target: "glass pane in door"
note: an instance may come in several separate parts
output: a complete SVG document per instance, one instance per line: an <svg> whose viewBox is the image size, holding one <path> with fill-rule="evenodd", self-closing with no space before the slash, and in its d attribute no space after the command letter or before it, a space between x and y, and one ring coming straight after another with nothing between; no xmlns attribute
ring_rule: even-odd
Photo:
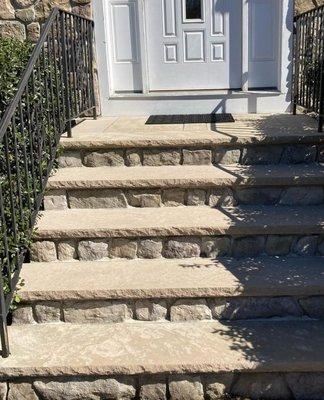
<svg viewBox="0 0 324 400"><path fill-rule="evenodd" d="M202 0L185 0L185 15L186 15L185 19L188 20L201 20L202 18Z"/></svg>

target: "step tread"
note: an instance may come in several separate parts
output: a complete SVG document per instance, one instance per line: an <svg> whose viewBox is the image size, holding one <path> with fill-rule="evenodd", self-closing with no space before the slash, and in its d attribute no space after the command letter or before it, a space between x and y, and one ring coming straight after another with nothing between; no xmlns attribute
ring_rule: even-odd
<svg viewBox="0 0 324 400"><path fill-rule="evenodd" d="M316 164L305 165L233 166L216 166L208 165L204 166L194 165L152 167L148 166L136 167L104 167L88 168L84 167L64 168L59 169L48 181L47 189L57 189L124 188L162 187L160 188L183 187L231 186L240 185L301 185L305 184L310 185L323 184L324 178L324 167Z"/></svg>
<svg viewBox="0 0 324 400"><path fill-rule="evenodd" d="M15 326L9 327L9 337L11 345L11 357L0 360L0 372L2 379L12 376L67 375L97 375L151 373L175 373L179 372L194 373L235 371L247 371L268 372L283 371L288 372L297 371L304 372L324 370L324 322L304 321L278 321L248 321L236 323L202 322L188 323L155 323L157 322L84 325L64 324L46 324Z"/></svg>
<svg viewBox="0 0 324 400"><path fill-rule="evenodd" d="M225 123L210 127L206 124L174 125L159 125L155 126L145 125L147 117L121 118L116 120L101 118L96 121L86 121L74 128L72 138L61 138L61 144L64 149L68 149L144 147L162 147L195 146L236 145L255 144L308 143L312 144L322 142L324 138L323 134L317 132L316 121L304 115L293 116L287 114L267 115L254 115L245 116L234 116L237 120L233 123Z"/></svg>
<svg viewBox="0 0 324 400"><path fill-rule="evenodd" d="M25 286L20 289L19 293L24 301L51 300L105 299L162 298L206 297L255 296L290 296L324 295L324 257L260 257L246 260L239 260L224 258L216 260L199 258L186 259L120 260L77 262L70 262L32 263L24 265L21 275L25 282Z"/></svg>
<svg viewBox="0 0 324 400"><path fill-rule="evenodd" d="M181 236L186 235L219 235L228 234L233 235L278 234L314 234L324 232L324 206L297 207L279 206L243 206L235 208L215 209L208 207L182 207L109 209L74 209L45 211L41 213L37 226L36 234L38 238L63 238L72 237L76 238L107 237Z"/></svg>

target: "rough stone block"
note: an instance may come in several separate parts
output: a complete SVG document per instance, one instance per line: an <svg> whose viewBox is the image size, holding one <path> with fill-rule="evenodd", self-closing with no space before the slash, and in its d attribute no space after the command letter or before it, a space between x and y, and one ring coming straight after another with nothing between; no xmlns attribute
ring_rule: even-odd
<svg viewBox="0 0 324 400"><path fill-rule="evenodd" d="M315 253L317 246L318 240L318 236L305 236L298 239L293 246L293 250L296 254L305 256L312 255Z"/></svg>
<svg viewBox="0 0 324 400"><path fill-rule="evenodd" d="M36 321L39 323L43 323L60 322L61 318L61 310L60 303L58 302L46 302L42 303L39 303L34 306Z"/></svg>
<svg viewBox="0 0 324 400"><path fill-rule="evenodd" d="M261 236L245 236L247 237L242 237L234 239L232 247L232 255L237 258L246 257L252 257L258 255L264 251L265 243L265 237Z"/></svg>
<svg viewBox="0 0 324 400"><path fill-rule="evenodd" d="M163 244L161 239L143 239L139 241L138 245L137 256L140 258L149 259L160 258L162 253Z"/></svg>
<svg viewBox="0 0 324 400"><path fill-rule="evenodd" d="M176 206L180 206L185 204L185 190L174 188L172 189L168 189L163 191L162 196L162 200L164 205L171 207Z"/></svg>
<svg viewBox="0 0 324 400"><path fill-rule="evenodd" d="M35 9L32 7L28 7L30 8L18 9L16 10L15 14L16 18L20 20L25 23L29 23L35 20Z"/></svg>
<svg viewBox="0 0 324 400"><path fill-rule="evenodd" d="M212 189L209 195L209 200L208 202L211 207L223 207L234 206L238 203L237 202L231 189L229 188L214 188L216 189Z"/></svg>
<svg viewBox="0 0 324 400"><path fill-rule="evenodd" d="M12 382L11 384L10 382L8 396L5 400L38 400L38 398L32 387L32 383L22 382Z"/></svg>
<svg viewBox="0 0 324 400"><path fill-rule="evenodd" d="M56 261L57 259L56 247L54 242L48 241L37 241L33 243L32 244L30 248L30 255L31 261L40 262L47 262Z"/></svg>
<svg viewBox="0 0 324 400"><path fill-rule="evenodd" d="M86 241L80 241L78 245L78 251L79 259L82 260L86 260L90 261L93 260L97 260L108 257L108 243L100 241L88 240L84 240Z"/></svg>
<svg viewBox="0 0 324 400"><path fill-rule="evenodd" d="M270 235L267 237L266 246L266 252L268 255L275 256L286 255L290 252L294 238L293 236L279 235Z"/></svg>
<svg viewBox="0 0 324 400"><path fill-rule="evenodd" d="M225 256L229 255L231 247L231 243L229 238L227 237L218 237L214 238L210 237L207 237L202 239L202 256L214 258L214 257Z"/></svg>
<svg viewBox="0 0 324 400"><path fill-rule="evenodd" d="M321 236L319 240L319 242L317 248L318 252L322 255L324 255L324 238Z"/></svg>
<svg viewBox="0 0 324 400"><path fill-rule="evenodd" d="M126 158L125 162L127 166L138 166L142 164L141 158L142 160L141 152L140 150L128 149L130 150L126 150Z"/></svg>
<svg viewBox="0 0 324 400"><path fill-rule="evenodd" d="M12 318L13 324L31 324L35 323L35 320L34 320L32 307L28 305L22 306L24 305L20 305L18 308L13 311L13 316Z"/></svg>
<svg viewBox="0 0 324 400"><path fill-rule="evenodd" d="M312 372L308 373L289 373L285 376L289 387L294 396L294 400L303 400L307 399L316 400L323 400L324 386L324 373L320 372Z"/></svg>
<svg viewBox="0 0 324 400"><path fill-rule="evenodd" d="M66 261L70 260L77 259L78 256L76 248L76 244L74 241L70 240L71 241L66 241L58 243L57 248L58 257L59 261Z"/></svg>
<svg viewBox="0 0 324 400"><path fill-rule="evenodd" d="M187 200L187 205L190 206L199 206L204 205L206 204L206 200L207 194L205 190L199 189L193 189L188 191Z"/></svg>
<svg viewBox="0 0 324 400"><path fill-rule="evenodd" d="M282 191L280 188L271 187L267 188L236 188L236 197L239 203L243 204L260 205L270 205L275 204L278 202L280 195Z"/></svg>
<svg viewBox="0 0 324 400"><path fill-rule="evenodd" d="M83 161L85 166L89 167L110 166L122 166L124 165L124 161L123 150L115 150L111 151L97 151L91 152L85 155Z"/></svg>
<svg viewBox="0 0 324 400"><path fill-rule="evenodd" d="M163 250L162 255L167 258L184 258L199 257L200 253L200 245L195 241L189 238L177 238L175 239L171 239L167 241Z"/></svg>
<svg viewBox="0 0 324 400"><path fill-rule="evenodd" d="M323 195L323 187L309 187L290 187L283 191L281 198L279 203L283 205L293 205L297 206L302 205L313 205L322 204L324 196Z"/></svg>
<svg viewBox="0 0 324 400"><path fill-rule="evenodd" d="M305 298L299 299L299 303L302 308L308 316L312 318L323 319L324 315L324 296L311 296Z"/></svg>
<svg viewBox="0 0 324 400"><path fill-rule="evenodd" d="M2 0L0 11L0 19L3 20L10 20L15 19L15 10L10 1L11 0Z"/></svg>
<svg viewBox="0 0 324 400"><path fill-rule="evenodd" d="M15 38L21 41L23 41L26 39L26 35L25 28L23 24L17 21L0 21L0 37L6 37Z"/></svg>
<svg viewBox="0 0 324 400"><path fill-rule="evenodd" d="M127 202L125 196L121 190L101 189L92 189L87 190L73 190L69 191L69 202L70 208L119 208L123 208L127 207Z"/></svg>
<svg viewBox="0 0 324 400"><path fill-rule="evenodd" d="M132 318L132 311L128 304L116 301L86 301L84 302L69 302L63 305L64 321L70 323L87 323L122 322Z"/></svg>
<svg viewBox="0 0 324 400"><path fill-rule="evenodd" d="M51 380L35 381L33 385L35 391L42 400L86 400L108 399L115 400L130 400L134 398L136 391L134 385L134 381L131 379L126 380L109 378L107 379L79 380L79 379L67 381L57 381Z"/></svg>
<svg viewBox="0 0 324 400"><path fill-rule="evenodd" d="M198 376L180 375L174 375L176 376L171 376L169 382L170 400L204 400L204 396L203 385L199 377Z"/></svg>
<svg viewBox="0 0 324 400"><path fill-rule="evenodd" d="M174 165L179 165L181 161L181 154L180 150L175 149L173 150L152 149L148 150L144 150L143 153L143 165L148 166Z"/></svg>
<svg viewBox="0 0 324 400"><path fill-rule="evenodd" d="M60 168L69 167L81 167L82 165L81 155L80 152L76 151L64 151L64 154L60 156L58 160L58 164Z"/></svg>
<svg viewBox="0 0 324 400"><path fill-rule="evenodd" d="M51 190L49 193L44 196L44 210L63 209L67 209L68 207L66 193L64 190Z"/></svg>
<svg viewBox="0 0 324 400"><path fill-rule="evenodd" d="M8 399L13 400L12 398L7 397L7 390L8 392L7 383L5 382L0 382L0 400L10 400ZM32 396L31 399L32 400L33 400Z"/></svg>
<svg viewBox="0 0 324 400"><path fill-rule="evenodd" d="M143 321L154 321L165 320L167 315L167 305L166 301L162 300L138 300L135 305L135 311L137 319Z"/></svg>
<svg viewBox="0 0 324 400"><path fill-rule="evenodd" d="M235 382L230 393L234 396L242 396L243 398L247 397L252 399L275 400L292 400L291 393L285 380L283 376L279 374L274 373L270 373L264 374L252 373L254 374L240 374L238 378Z"/></svg>
<svg viewBox="0 0 324 400"><path fill-rule="evenodd" d="M235 320L260 318L283 317L293 316L298 317L302 316L302 311L297 302L294 298L286 297L245 297L241 298L229 298L225 299L223 298L215 299L210 302L213 317L217 319Z"/></svg>
<svg viewBox="0 0 324 400"><path fill-rule="evenodd" d="M282 152L282 146L272 146L266 145L268 146L255 146L245 147L242 152L241 164L246 165L261 165L274 164L278 164L280 160Z"/></svg>
<svg viewBox="0 0 324 400"><path fill-rule="evenodd" d="M241 154L241 150L239 149L220 148L215 150L214 155L214 163L217 164L228 164L226 165L234 164L238 164L240 161Z"/></svg>
<svg viewBox="0 0 324 400"><path fill-rule="evenodd" d="M234 373L226 373L222 374L214 374L207 377L205 386L206 388L206 400L217 400L226 399L226 397L230 392L231 386L233 382L234 378Z"/></svg>
<svg viewBox="0 0 324 400"><path fill-rule="evenodd" d="M160 207L162 206L162 202L161 195L158 191L148 191L144 192L136 191L129 191L127 195L128 204L131 206L136 207Z"/></svg>
<svg viewBox="0 0 324 400"><path fill-rule="evenodd" d="M111 243L110 249L109 256L115 258L122 258L133 259L136 257L137 249L137 242L132 240L121 238L117 238L119 239L113 239Z"/></svg>
<svg viewBox="0 0 324 400"><path fill-rule="evenodd" d="M211 309L209 308L205 299L182 299L177 301L170 307L170 317L171 321L176 321L174 322L183 321L204 320L208 320L212 319Z"/></svg>
<svg viewBox="0 0 324 400"><path fill-rule="evenodd" d="M140 386L139 399L142 400L167 400L167 387L165 378L157 376L148 377L142 378L140 382Z"/></svg>
<svg viewBox="0 0 324 400"><path fill-rule="evenodd" d="M281 163L286 164L287 164L310 163L315 161L316 157L317 150L315 145L290 145L292 146L287 146L283 151L283 153L281 159Z"/></svg>
<svg viewBox="0 0 324 400"><path fill-rule="evenodd" d="M183 152L183 164L190 165L208 165L212 163L212 154L211 150L190 150L184 149Z"/></svg>

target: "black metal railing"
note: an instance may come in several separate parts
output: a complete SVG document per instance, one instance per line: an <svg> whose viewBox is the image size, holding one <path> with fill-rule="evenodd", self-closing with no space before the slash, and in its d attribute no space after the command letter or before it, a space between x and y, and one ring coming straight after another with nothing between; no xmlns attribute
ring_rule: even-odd
<svg viewBox="0 0 324 400"><path fill-rule="evenodd" d="M7 318L12 300L19 281L19 275L32 235L37 215L42 203L45 185L55 163L56 151L60 137L65 131L71 137L71 124L74 119L90 111L96 117L95 99L93 79L93 21L55 8L51 13L43 28L41 36L34 48L15 95L0 121L0 259L1 266L0 285L0 329L3 357L9 357L9 348L7 330Z"/></svg>
<svg viewBox="0 0 324 400"><path fill-rule="evenodd" d="M293 111L295 115L299 105L308 112L312 112L318 115L319 123L319 131L323 132L324 94L324 6L321 6L299 15L295 17L294 38L294 64L293 97Z"/></svg>

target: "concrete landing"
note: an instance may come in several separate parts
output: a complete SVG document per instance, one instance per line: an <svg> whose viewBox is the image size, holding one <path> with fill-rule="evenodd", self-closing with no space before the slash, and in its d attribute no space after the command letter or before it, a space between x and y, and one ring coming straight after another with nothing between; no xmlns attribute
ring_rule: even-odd
<svg viewBox="0 0 324 400"><path fill-rule="evenodd" d="M304 115L274 114L248 114L244 115L234 115L236 121L232 123L204 124L169 125L144 125L148 117L110 117L84 121L73 129L73 138L62 138L60 145L65 149L90 148L143 147L196 146L210 146L223 144L240 145L258 143L262 144L271 143L317 143L324 140L323 134L318 133L316 120Z"/></svg>

